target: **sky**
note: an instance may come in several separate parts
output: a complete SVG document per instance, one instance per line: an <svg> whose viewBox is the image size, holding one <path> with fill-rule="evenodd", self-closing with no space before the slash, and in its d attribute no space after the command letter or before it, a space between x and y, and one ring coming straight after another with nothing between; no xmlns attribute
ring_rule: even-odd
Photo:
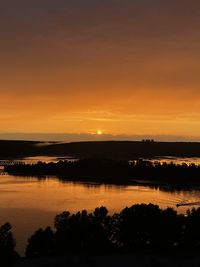
<svg viewBox="0 0 200 267"><path fill-rule="evenodd" d="M92 136L99 131L106 136L177 136L177 139L191 138L200 139L200 1L193 0L19 0L0 0L0 134L30 133L73 134L77 135L84 134Z"/></svg>

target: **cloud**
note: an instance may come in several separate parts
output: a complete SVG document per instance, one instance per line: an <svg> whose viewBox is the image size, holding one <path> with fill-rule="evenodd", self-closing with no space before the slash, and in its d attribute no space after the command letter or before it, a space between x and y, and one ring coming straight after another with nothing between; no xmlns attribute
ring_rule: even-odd
<svg viewBox="0 0 200 267"><path fill-rule="evenodd" d="M195 0L133 0L22 0L0 0L0 30L1 34L0 51L0 96L3 100L0 107L0 111L5 119L9 116L7 123L4 119L0 126L1 131L23 131L27 128L31 131L53 131L56 126L59 132L76 132L81 126L81 131L90 132L99 127L106 128L110 122L109 130L115 133L124 132L135 133L135 131L157 133L162 130L164 122L166 127L165 132L186 134L190 128L190 133L200 134L199 127L193 115L200 113L199 90L200 78L199 74L200 64L200 56L199 52L200 40L199 30L200 26L200 2ZM178 118L172 114L181 114L178 125L182 125L179 129L169 128ZM107 110L111 115L102 114L96 111ZM88 110L97 114L86 114Z"/></svg>

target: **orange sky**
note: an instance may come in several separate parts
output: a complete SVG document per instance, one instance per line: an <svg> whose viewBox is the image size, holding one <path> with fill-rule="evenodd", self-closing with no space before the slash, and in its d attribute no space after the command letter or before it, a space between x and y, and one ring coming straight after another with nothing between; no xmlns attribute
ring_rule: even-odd
<svg viewBox="0 0 200 267"><path fill-rule="evenodd" d="M108 0L104 1L96 0L1 0L0 5L0 30L1 34L0 51L0 133L7 133L25 132L90 133L96 132L100 129L104 133L112 134L143 135L175 135L200 137L200 39L200 2L195 0Z"/></svg>

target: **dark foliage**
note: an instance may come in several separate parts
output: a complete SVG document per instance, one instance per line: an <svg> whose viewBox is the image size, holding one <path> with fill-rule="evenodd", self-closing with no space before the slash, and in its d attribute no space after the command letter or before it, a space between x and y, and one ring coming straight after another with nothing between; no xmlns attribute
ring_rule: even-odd
<svg viewBox="0 0 200 267"><path fill-rule="evenodd" d="M0 227L0 266L13 266L14 262L17 260L18 256L16 252L15 251L15 241L11 232L11 226L8 222Z"/></svg>
<svg viewBox="0 0 200 267"><path fill-rule="evenodd" d="M138 160L133 162L102 159L84 159L73 162L65 161L60 161L57 163L45 163L39 162L36 164L17 164L9 166L5 166L5 171L11 174L19 174L28 176L35 175L57 175L60 179L68 180L87 181L85 180L96 181L100 183L104 183L123 184L132 183L134 179L141 180L146 180L176 185L200 185L200 166L193 164L189 165L185 164L180 164L152 162L143 160Z"/></svg>
<svg viewBox="0 0 200 267"><path fill-rule="evenodd" d="M50 227L47 227L47 228L43 230L41 228L35 232L35 234L31 236L31 237L28 241L29 246L28 244L26 251L26 254L28 257L45 256L51 255L54 252L55 248L54 233Z"/></svg>
<svg viewBox="0 0 200 267"><path fill-rule="evenodd" d="M199 228L200 218L200 208L189 211L186 216L177 214L173 209L169 208L162 210L158 206L151 204L142 204L126 208L119 213L109 216L105 207L97 208L92 214L85 211L79 212L75 214L71 214L68 212L64 212L56 216L55 221L55 230L54 232L48 228L44 230L40 229L29 239L26 256L30 257L52 255L67 255L73 253L100 254L116 252L133 252L137 251L162 252L170 252L200 251L200 232Z"/></svg>
<svg viewBox="0 0 200 267"><path fill-rule="evenodd" d="M26 254L28 257L49 255L56 254L56 255L72 253L83 253L81 252L90 253L97 253L108 252L111 248L111 243L109 239L108 227L110 218L107 214L107 209L103 207L95 209L93 213L88 214L85 210L72 215L68 212L64 212L60 214L55 217L55 228L56 230L54 234L49 227L44 230L40 229L30 238L27 247Z"/></svg>
<svg viewBox="0 0 200 267"><path fill-rule="evenodd" d="M125 209L120 213L121 218L119 226L119 240L120 244L122 244L124 248L129 249L143 249L147 248L156 249L168 249L173 248L174 245L180 241L181 233L181 222L180 218L173 209L169 208L165 210L161 210L158 206L150 204L148 205L140 204L142 205L135 205L130 208Z"/></svg>

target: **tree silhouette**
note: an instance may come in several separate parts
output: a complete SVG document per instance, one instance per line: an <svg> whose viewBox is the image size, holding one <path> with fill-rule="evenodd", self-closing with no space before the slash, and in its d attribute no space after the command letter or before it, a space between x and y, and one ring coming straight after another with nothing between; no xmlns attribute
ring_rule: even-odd
<svg viewBox="0 0 200 267"><path fill-rule="evenodd" d="M18 258L18 254L15 251L15 245L16 245L15 241L11 232L12 227L8 222L0 227L0 264L3 266L12 266L17 259Z"/></svg>
<svg viewBox="0 0 200 267"><path fill-rule="evenodd" d="M45 230L41 229L41 228L34 233L30 238L28 241L28 244L26 250L26 256L29 257L35 257L52 255L53 254L55 249L54 238L54 234L51 228L49 227L48 226Z"/></svg>
<svg viewBox="0 0 200 267"><path fill-rule="evenodd" d="M55 231L53 232L49 227L44 230L40 229L33 234L29 241L26 252L27 257L31 257L53 255L67 255L72 253L81 254L79 253L90 254L102 254L114 251L118 253L123 252L146 251L155 252L194 251L198 251L200 247L200 208L188 211L187 215L178 215L173 209L169 208L162 210L157 205L149 204L137 204L123 210L119 213L109 216L108 211L105 207L96 208L91 214L85 210L72 214L65 212L58 214L55 218Z"/></svg>

